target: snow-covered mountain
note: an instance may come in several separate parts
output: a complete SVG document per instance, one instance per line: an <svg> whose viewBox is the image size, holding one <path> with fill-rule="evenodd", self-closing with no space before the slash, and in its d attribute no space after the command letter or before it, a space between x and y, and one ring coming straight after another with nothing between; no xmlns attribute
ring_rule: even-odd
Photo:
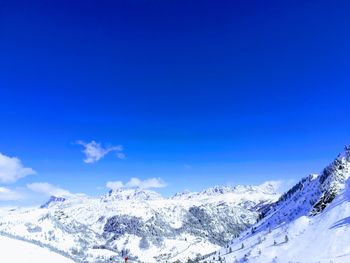
<svg viewBox="0 0 350 263"><path fill-rule="evenodd" d="M279 196L271 186L261 186L214 187L195 193L181 193L169 198L164 198L154 191L142 189L119 189L111 191L100 198L93 198L85 196L78 196L66 198L53 197L40 208L34 208L26 209L22 208L7 210L0 219L0 232L24 239L58 251L78 261L91 262L107 262L112 259L116 261L126 254L135 262L174 262L178 260L184 261L189 257L194 258L198 254L204 255L213 252L228 242L248 227L257 222L260 215L259 211L277 200Z"/></svg>
<svg viewBox="0 0 350 263"><path fill-rule="evenodd" d="M304 178L287 192L274 204L264 209L260 221L242 233L220 250L203 260L207 262L305 262L350 262L350 148L346 147L345 151L340 155L318 175L313 174Z"/></svg>
<svg viewBox="0 0 350 263"><path fill-rule="evenodd" d="M119 262L123 256L128 255L132 262L185 262L190 258L210 262L350 262L350 148L346 148L345 152L340 155L318 175L313 174L304 178L282 196L277 193L273 184L265 184L258 186L217 186L198 192L185 191L166 199L154 191L142 189L115 189L100 198L94 198L86 196L52 197L39 208L8 208L0 210L0 234L21 239L52 250L78 262Z"/></svg>

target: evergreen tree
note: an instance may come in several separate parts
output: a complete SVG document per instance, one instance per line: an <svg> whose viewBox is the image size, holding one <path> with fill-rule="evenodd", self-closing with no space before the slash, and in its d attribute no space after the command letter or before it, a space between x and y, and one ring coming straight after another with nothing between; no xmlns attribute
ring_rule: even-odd
<svg viewBox="0 0 350 263"><path fill-rule="evenodd" d="M142 249L147 249L151 246L150 245L148 241L145 236L143 236L140 241L139 243L139 247Z"/></svg>
<svg viewBox="0 0 350 263"><path fill-rule="evenodd" d="M286 234L285 236L285 242L287 243L289 240L288 236Z"/></svg>

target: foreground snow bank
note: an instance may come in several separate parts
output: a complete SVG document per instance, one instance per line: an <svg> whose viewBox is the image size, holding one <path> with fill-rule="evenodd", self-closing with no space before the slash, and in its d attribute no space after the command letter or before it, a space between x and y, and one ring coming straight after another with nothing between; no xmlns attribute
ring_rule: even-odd
<svg viewBox="0 0 350 263"><path fill-rule="evenodd" d="M73 263L73 261L56 253L52 252L47 249L43 248L27 242L18 240L3 236L0 236L0 246L1 262L16 263L30 262L41 263L48 263L46 262L55 263Z"/></svg>

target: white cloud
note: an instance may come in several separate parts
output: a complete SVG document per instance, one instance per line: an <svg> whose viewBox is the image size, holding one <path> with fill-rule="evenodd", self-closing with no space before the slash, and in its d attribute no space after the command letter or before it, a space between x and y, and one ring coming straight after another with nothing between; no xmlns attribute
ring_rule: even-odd
<svg viewBox="0 0 350 263"><path fill-rule="evenodd" d="M50 196L63 197L68 197L73 195L73 194L69 192L69 191L45 182L39 182L35 183L27 184L27 188L34 192Z"/></svg>
<svg viewBox="0 0 350 263"><path fill-rule="evenodd" d="M148 188L161 188L166 186L165 182L159 178L151 178L143 180L141 180L137 178L131 178L129 182L126 185L126 186L131 187L135 187L147 189Z"/></svg>
<svg viewBox="0 0 350 263"><path fill-rule="evenodd" d="M4 155L0 153L0 182L3 183L13 183L20 179L29 175L33 175L37 173L31 168L28 168L24 167L19 159L15 157L11 157Z"/></svg>
<svg viewBox="0 0 350 263"><path fill-rule="evenodd" d="M110 189L115 190L123 187L123 182L119 181L110 181L106 183L106 187Z"/></svg>
<svg viewBox="0 0 350 263"><path fill-rule="evenodd" d="M21 194L10 189L4 187L0 187L0 201L7 201L18 200L22 198Z"/></svg>
<svg viewBox="0 0 350 263"><path fill-rule="evenodd" d="M116 156L120 159L124 159L126 154L122 153L123 149L122 145L116 146L106 147L102 147L100 143L98 143L94 140L88 143L84 142L80 140L76 142L84 147L83 153L84 153L86 157L84 160L85 163L90 163L88 164L94 163L98 161L102 158L109 153L113 151L117 151L118 152Z"/></svg>
<svg viewBox="0 0 350 263"><path fill-rule="evenodd" d="M106 187L113 190L121 188L140 188L144 189L155 188L159 188L166 187L166 183L160 178L151 178L143 180L136 178L131 178L128 182L124 184L123 182L119 181L111 181L107 182Z"/></svg>

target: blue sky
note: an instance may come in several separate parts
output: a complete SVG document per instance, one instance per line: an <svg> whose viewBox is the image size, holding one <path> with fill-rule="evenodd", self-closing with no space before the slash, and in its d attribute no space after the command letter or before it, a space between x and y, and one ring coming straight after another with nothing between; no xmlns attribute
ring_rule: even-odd
<svg viewBox="0 0 350 263"><path fill-rule="evenodd" d="M203 1L13 1L3 2L0 7L0 152L6 157L18 157L24 167L31 168L37 172L12 182L0 182L0 189L28 192L25 198L16 200L23 203L47 197L33 197L26 186L38 182L60 187L74 193L81 192L93 195L105 193L107 181L121 181L125 183L134 177L139 179L160 178L167 186L157 190L166 195L186 189L197 190L214 185L229 184L258 184L268 180L294 181L312 172L318 172L336 156L350 140L349 103L350 22L348 1ZM96 142L105 148L122 145L123 150L112 151L94 163L84 163L83 145L76 143L80 140L85 143ZM118 153L124 153L126 158L117 158Z"/></svg>

